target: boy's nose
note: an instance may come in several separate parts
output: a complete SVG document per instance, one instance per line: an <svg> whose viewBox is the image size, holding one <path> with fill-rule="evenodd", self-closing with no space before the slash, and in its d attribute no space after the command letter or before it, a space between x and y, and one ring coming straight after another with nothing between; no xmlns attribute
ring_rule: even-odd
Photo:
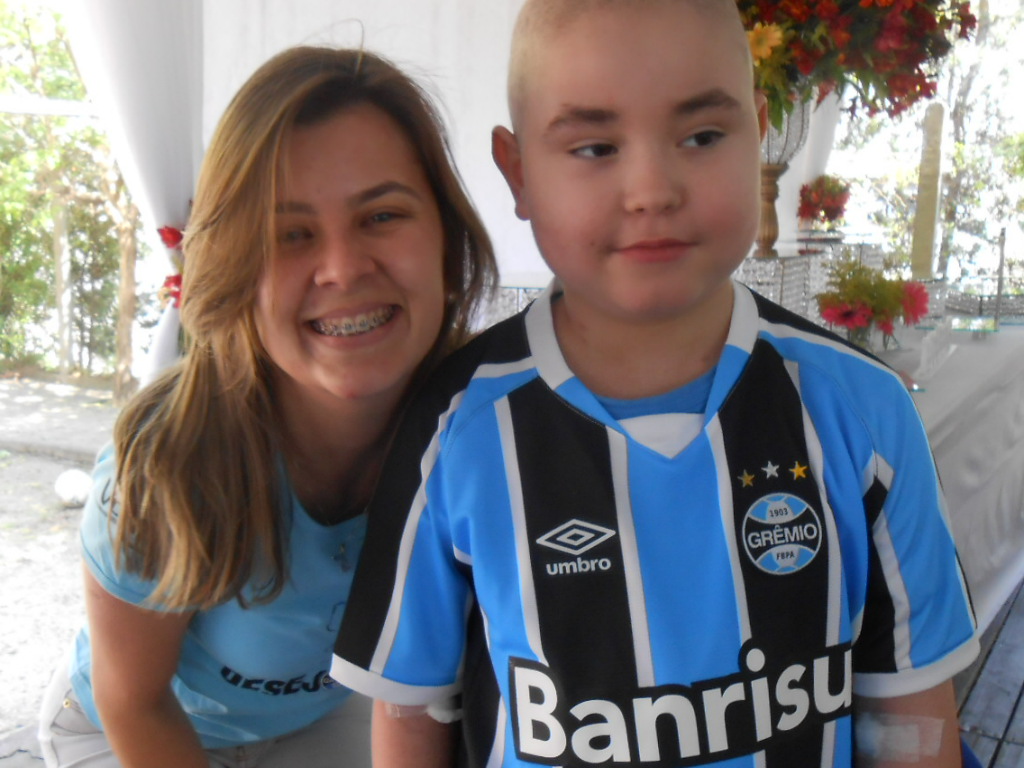
<svg viewBox="0 0 1024 768"><path fill-rule="evenodd" d="M624 203L627 210L633 212L658 213L674 209L683 203L683 187L674 171L672 160L663 153L651 151L637 152L628 168L624 192Z"/></svg>
<svg viewBox="0 0 1024 768"><path fill-rule="evenodd" d="M346 288L356 283L363 277L376 269L376 262L372 253L364 243L342 236L326 237L315 269L314 282L318 285L336 285Z"/></svg>

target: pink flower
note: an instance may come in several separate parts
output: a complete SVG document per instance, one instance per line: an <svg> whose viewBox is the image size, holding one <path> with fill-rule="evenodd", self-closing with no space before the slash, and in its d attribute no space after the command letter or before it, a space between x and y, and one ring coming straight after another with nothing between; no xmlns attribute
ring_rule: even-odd
<svg viewBox="0 0 1024 768"><path fill-rule="evenodd" d="M868 327L872 320L872 313L869 307L859 303L855 305L841 302L821 309L821 314L824 319L831 324L852 329L862 327Z"/></svg>

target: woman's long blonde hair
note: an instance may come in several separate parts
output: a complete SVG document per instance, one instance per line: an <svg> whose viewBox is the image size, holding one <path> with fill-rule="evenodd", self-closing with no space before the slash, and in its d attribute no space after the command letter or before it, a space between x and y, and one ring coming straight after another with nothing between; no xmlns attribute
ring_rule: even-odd
<svg viewBox="0 0 1024 768"><path fill-rule="evenodd" d="M258 282L271 255L278 157L291 126L313 124L355 104L372 104L394 118L418 153L440 209L444 231L445 317L440 336L419 370L421 374L468 336L475 313L497 280L492 246L453 166L442 123L426 94L394 65L367 51L301 47L284 51L257 70L234 97L216 129L203 162L185 240L181 315L188 345L183 360L127 404L115 425L118 511L113 515L116 553L125 568L157 583L151 602L167 609L206 609L230 599L267 602L278 594L286 577L287 527L280 480L279 433L269 382L270 362L255 330L253 311Z"/></svg>

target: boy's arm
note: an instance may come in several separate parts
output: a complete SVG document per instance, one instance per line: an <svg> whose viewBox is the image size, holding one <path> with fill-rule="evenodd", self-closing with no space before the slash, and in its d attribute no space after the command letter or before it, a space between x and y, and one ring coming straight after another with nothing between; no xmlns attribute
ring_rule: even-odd
<svg viewBox="0 0 1024 768"><path fill-rule="evenodd" d="M375 700L372 724L372 748L374 768L407 768L412 765L418 768L450 768L454 763L454 725L438 722L426 713L425 708L412 707L397 715L391 714L392 705Z"/></svg>
<svg viewBox="0 0 1024 768"><path fill-rule="evenodd" d="M959 728L952 682L948 681L935 687L918 693L888 698L857 696L854 700L854 725L856 748L856 765L860 768L903 768L912 765L916 768L959 768L961 764Z"/></svg>

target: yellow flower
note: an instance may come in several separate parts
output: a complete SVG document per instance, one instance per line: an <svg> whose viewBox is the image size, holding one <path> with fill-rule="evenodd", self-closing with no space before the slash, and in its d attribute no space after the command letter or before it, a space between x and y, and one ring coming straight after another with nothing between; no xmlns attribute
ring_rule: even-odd
<svg viewBox="0 0 1024 768"><path fill-rule="evenodd" d="M758 22L747 33L748 41L755 64L758 64L769 57L774 49L783 42L783 31L777 24L765 24Z"/></svg>

